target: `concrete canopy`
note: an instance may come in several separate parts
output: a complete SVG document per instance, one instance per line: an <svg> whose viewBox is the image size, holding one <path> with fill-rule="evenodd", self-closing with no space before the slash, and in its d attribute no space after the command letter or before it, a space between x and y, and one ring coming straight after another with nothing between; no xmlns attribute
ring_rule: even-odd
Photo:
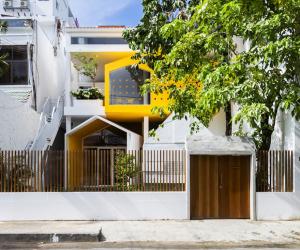
<svg viewBox="0 0 300 250"><path fill-rule="evenodd" d="M130 149L136 149L140 148L141 136L115 123L100 116L94 116L77 126L67 133L66 134L66 149L69 150L82 150L82 139L87 136L104 129L112 126L126 133L127 135L127 148Z"/></svg>
<svg viewBox="0 0 300 250"><path fill-rule="evenodd" d="M194 135L187 138L187 149L190 155L253 155L255 152L255 147L253 143L248 138L244 138L232 136L231 137L223 136L218 136L210 134L204 135Z"/></svg>

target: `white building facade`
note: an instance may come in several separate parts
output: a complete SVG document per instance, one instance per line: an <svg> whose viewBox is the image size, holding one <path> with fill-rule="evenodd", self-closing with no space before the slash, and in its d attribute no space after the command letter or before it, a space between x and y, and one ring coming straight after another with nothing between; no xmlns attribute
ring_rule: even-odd
<svg viewBox="0 0 300 250"><path fill-rule="evenodd" d="M242 206L247 202L248 216L239 215L235 218L267 220L288 220L300 218L300 125L287 113L280 113L273 137L271 150L293 150L293 190L288 192L256 192L256 162L255 149L250 141L234 137L225 137L225 115L222 111L213 119L208 128L201 127L197 134L191 136L190 131L191 120L173 120L171 116L164 121L149 113L151 105L156 106L156 100L164 101L163 97L150 98L143 96L135 88L132 95L126 90L128 83L138 87L138 81L134 81L123 71L133 64L131 58L132 52L122 37L123 27L78 27L66 0L4 0L1 19L8 23L8 32L0 34L0 52L7 54L8 70L0 79L0 149L46 149L53 144L62 120L65 121L65 150L100 150L104 148L126 148L130 150L182 150L186 152L184 163L186 173L177 175L184 178L185 189L181 191L165 192L117 192L55 192L1 193L0 206L0 220L136 220L159 219L193 219L195 195L203 195L192 190L195 186L195 167L202 167L194 162L205 158L208 169L203 182L211 177L210 169L215 167L209 163L219 161L217 168L221 169L223 165L222 159L228 159L236 164L247 156L249 173L247 177L249 196L244 202L234 189L232 200ZM78 54L97 61L96 78L90 80L75 69L74 63ZM104 100L78 100L71 95L71 91L90 88L97 87L104 96ZM230 169L233 183L244 166L237 165ZM148 137L149 129L157 127L163 122L164 126L157 129L157 139ZM161 157L157 160L148 164L155 169L160 163ZM224 173L222 172L217 184L222 187ZM205 201L198 199L204 204L210 203L210 197L205 196ZM246 45L239 43L239 49L244 50ZM232 105L233 116L237 111L237 107ZM238 125L233 125L233 133L238 129ZM156 173L148 170L148 177ZM114 85L114 83L122 83L124 87ZM142 77L147 70L140 70ZM143 157L143 164L148 158ZM214 193L211 189L206 194ZM178 162L172 161L174 167ZM115 73L120 74L117 79Z"/></svg>
<svg viewBox="0 0 300 250"><path fill-rule="evenodd" d="M0 91L15 103L13 106L15 110L22 109L28 109L27 113L20 112L18 116L10 116L11 121L7 124L6 119L1 119L0 148L5 149L45 149L53 143L55 137L59 127L62 114L62 101L64 93L64 84L67 61L65 37L64 32L65 28L71 26L76 26L76 19L74 19L67 0L50 0L46 1L34 0L9 0L0 2L0 7L1 21L5 21L8 27L6 32L0 33L0 51L1 55L6 55L7 66L3 74L0 78ZM35 116L39 116L41 120L30 125L33 131L29 137L23 133L25 135L17 136L9 131L13 130L22 130L21 124L28 124L31 120L35 120ZM0 116L7 117L7 114L14 112L11 107L1 98L1 111Z"/></svg>

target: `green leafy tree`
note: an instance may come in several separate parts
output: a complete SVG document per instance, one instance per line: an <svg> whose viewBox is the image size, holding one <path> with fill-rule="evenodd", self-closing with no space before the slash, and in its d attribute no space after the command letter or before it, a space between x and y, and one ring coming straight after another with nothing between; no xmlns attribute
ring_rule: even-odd
<svg viewBox="0 0 300 250"><path fill-rule="evenodd" d="M77 71L81 74L88 77L94 82L96 78L97 70L98 65L96 60L93 58L88 57L79 53L77 53L73 56L74 60L74 66Z"/></svg>
<svg viewBox="0 0 300 250"><path fill-rule="evenodd" d="M188 2L184 1L144 0L144 15L142 21L135 29L126 31L124 36L128 41L131 48L140 51L135 55L142 63L146 63L155 70L155 79L144 86L144 91L159 92L167 89L171 100L169 110L175 113L177 118L181 118L188 114L198 118L206 127L217 112L228 107L228 103L235 103L240 108L231 120L241 125L238 134L244 135L243 124L248 123L252 129L250 133L258 149L269 150L277 116L279 111L290 111L298 120L300 116L300 21L300 0L202 0ZM247 49L242 51L237 48L237 39L248 45ZM170 11L163 9L156 9L155 6L170 6Z"/></svg>

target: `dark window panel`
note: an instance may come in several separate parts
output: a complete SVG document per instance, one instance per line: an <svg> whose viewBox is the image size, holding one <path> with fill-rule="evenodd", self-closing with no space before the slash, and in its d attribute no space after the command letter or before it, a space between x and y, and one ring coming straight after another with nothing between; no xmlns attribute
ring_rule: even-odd
<svg viewBox="0 0 300 250"><path fill-rule="evenodd" d="M12 60L12 47L10 46L0 46L0 53L1 57L3 55L7 56L4 58L7 60Z"/></svg>
<svg viewBox="0 0 300 250"><path fill-rule="evenodd" d="M1 20L6 22L8 27L10 28L13 27L25 27L29 25L31 21L30 19L1 19Z"/></svg>
<svg viewBox="0 0 300 250"><path fill-rule="evenodd" d="M126 133L120 130L113 127L108 128L110 129L105 129L89 136L84 139L84 146L98 146L96 147L103 146L126 146Z"/></svg>
<svg viewBox="0 0 300 250"><path fill-rule="evenodd" d="M23 85L28 84L28 69L27 62L13 62L12 68L13 78L13 84L18 85Z"/></svg>
<svg viewBox="0 0 300 250"><path fill-rule="evenodd" d="M12 81L11 78L11 63L8 63L8 64L4 70L4 72L1 76L0 74L0 85L10 85Z"/></svg>
<svg viewBox="0 0 300 250"><path fill-rule="evenodd" d="M4 60L7 62L8 66L5 70L3 75L1 76L0 77L0 85L27 85L28 83L28 74L27 51L27 47L26 45L24 46L0 46L0 54L6 54L8 55L6 59Z"/></svg>
<svg viewBox="0 0 300 250"><path fill-rule="evenodd" d="M14 46L13 51L13 60L26 60L27 58L27 47L25 46Z"/></svg>
<svg viewBox="0 0 300 250"><path fill-rule="evenodd" d="M125 104L130 105L146 105L150 104L150 95L142 96L140 90L141 86L145 83L146 80L150 78L150 73L140 69L129 66L121 68L115 70L110 73L110 104L115 105L121 105Z"/></svg>

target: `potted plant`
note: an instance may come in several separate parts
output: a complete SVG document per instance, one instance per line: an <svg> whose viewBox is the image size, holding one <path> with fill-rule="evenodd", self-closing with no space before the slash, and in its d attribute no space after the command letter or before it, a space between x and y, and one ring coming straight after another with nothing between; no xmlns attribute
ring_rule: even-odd
<svg viewBox="0 0 300 250"><path fill-rule="evenodd" d="M84 55L79 54L75 54L74 57L74 66L76 70L81 74L79 75L86 77L87 81L89 81L93 82L93 87L96 77L97 69L98 65L95 59L93 58L88 57Z"/></svg>
<svg viewBox="0 0 300 250"><path fill-rule="evenodd" d="M74 91L71 92L72 96L75 97L74 102L74 106L92 106L90 105L96 106L94 105L100 106L98 105L103 106L103 101L104 97L103 95L98 88L93 87L91 88L85 89L79 88L78 90Z"/></svg>

